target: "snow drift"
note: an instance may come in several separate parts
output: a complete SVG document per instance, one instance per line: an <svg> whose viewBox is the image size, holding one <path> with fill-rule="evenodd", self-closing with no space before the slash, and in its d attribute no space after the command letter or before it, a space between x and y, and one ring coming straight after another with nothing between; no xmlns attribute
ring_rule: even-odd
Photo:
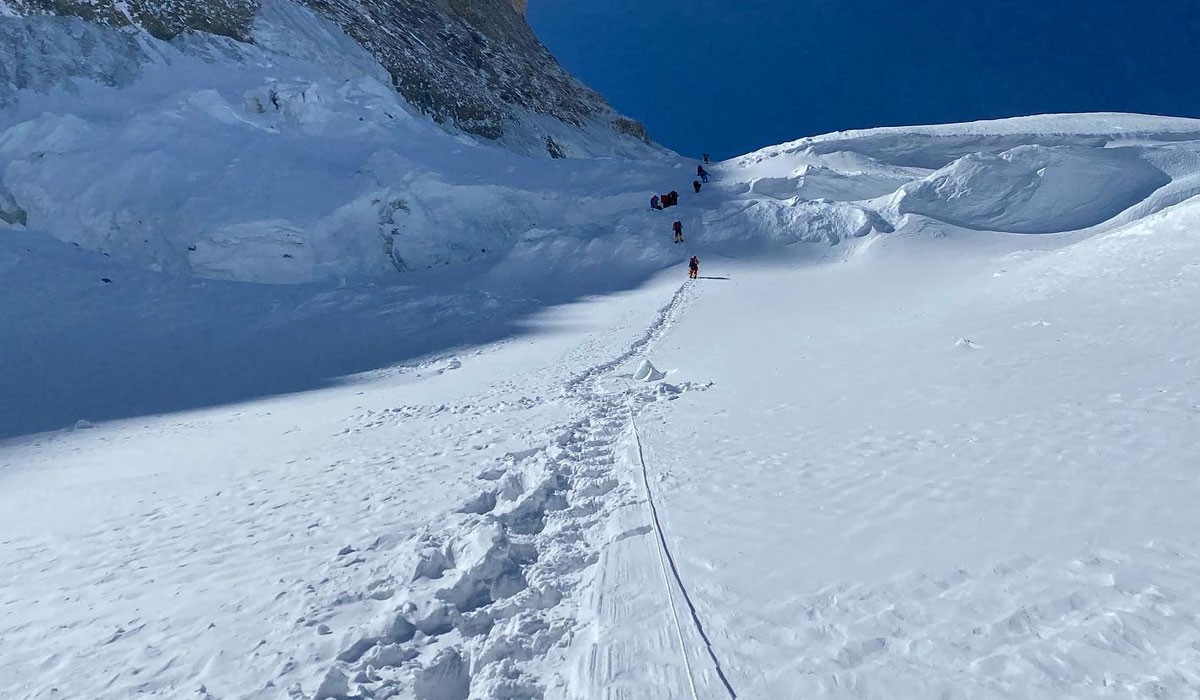
<svg viewBox="0 0 1200 700"><path fill-rule="evenodd" d="M903 187L896 203L898 213L918 213L966 228L1022 233L1049 233L1076 230L1102 223L1149 196L1154 191L1171 182L1171 178L1130 149L1098 149L1073 146L1048 147L1035 145L1019 147L999 154L971 154L960 159L924 179Z"/></svg>

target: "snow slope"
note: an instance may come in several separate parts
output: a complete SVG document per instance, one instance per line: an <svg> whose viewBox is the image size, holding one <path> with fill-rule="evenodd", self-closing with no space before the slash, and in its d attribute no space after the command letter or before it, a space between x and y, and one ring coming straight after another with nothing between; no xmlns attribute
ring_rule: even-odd
<svg viewBox="0 0 1200 700"><path fill-rule="evenodd" d="M0 686L8 697L333 697L317 691L333 668L366 660L382 675L370 682L413 696L414 681L421 697L454 697L450 688L467 670L437 659L460 643L469 612L474 643L505 644L502 626L524 621L527 604L554 616L556 597L567 594L574 564L549 539L539 547L536 525L559 478L552 464L530 447L572 448L558 433L571 430L573 408L557 392L576 369L625 340L614 328L641 323L643 307L663 290L659 285L617 305L586 304L539 316L537 342L523 340L486 347L441 360L397 367L366 382L209 410L133 420L10 443L0 458L3 575ZM476 675L516 673L496 660L472 664ZM567 633L571 626L565 607L547 635ZM412 675L417 659L430 670Z"/></svg>
<svg viewBox="0 0 1200 700"><path fill-rule="evenodd" d="M0 17L0 48L14 73L0 72L0 207L3 225L41 232L164 271L240 281L291 283L359 278L502 257L531 232L560 231L577 234L599 218L639 227L648 196L638 190L664 178L677 161L643 144L632 150L548 118L546 129L563 149L607 158L550 164L446 132L411 109L392 88L390 75L371 56L328 21L286 0L271 0L260 8L253 45L207 35L186 35L167 42L69 19ZM608 183L620 178L626 188L614 193ZM624 159L633 154L644 159L636 168Z"/></svg>
<svg viewBox="0 0 1200 700"><path fill-rule="evenodd" d="M366 59L323 23L280 7L278 36L254 47L195 37L166 44L53 19L35 30L59 45L85 32L87 52L61 56L109 84L39 72L49 83L19 91L0 122L0 203L8 228L0 236L0 696L18 698L463 698L926 697L1193 698L1200 692L1194 458L1200 389L1196 383L1200 122L1128 115L1067 115L952 126L876 130L807 139L714 166L715 183L691 195L692 164L668 155L545 163L455 138L407 112ZM648 211L650 193L684 191L679 209ZM702 279L684 283L682 262L697 253ZM684 221L686 244L668 242L673 218Z"/></svg>
<svg viewBox="0 0 1200 700"><path fill-rule="evenodd" d="M528 333L441 360L404 366L337 387L212 409L122 421L10 442L3 447L4 683L9 697L568 697L688 697L722 697L726 682L741 697L1012 697L1190 697L1197 691L1197 556L1193 438L1200 411L1194 314L1200 259L1193 235L1200 205L1193 201L1134 225L1065 245L1051 237L889 236L842 264L799 267L707 258L700 283L681 287L678 274L631 292L539 314ZM655 383L634 380L646 358L667 374Z"/></svg>
<svg viewBox="0 0 1200 700"><path fill-rule="evenodd" d="M1200 600L1191 584L1200 570L1194 444L1200 413L1194 302L1200 292L1199 200L1141 222L1064 247L1024 239L982 242L970 236L883 241L849 265L800 271L721 263L718 269L732 280L702 285L690 310L653 357L659 367L672 367L666 382L715 382L712 391L653 406L639 421L669 541L731 681L741 697L1186 698L1200 691ZM611 653L631 661L654 653L675 669L670 653L631 625L654 604L615 617L626 624ZM723 694L694 634L686 646L712 698ZM657 670L652 666L620 681L645 688ZM634 595L639 582L622 581L609 596ZM636 568L656 565L644 551ZM679 697L678 689L640 697Z"/></svg>

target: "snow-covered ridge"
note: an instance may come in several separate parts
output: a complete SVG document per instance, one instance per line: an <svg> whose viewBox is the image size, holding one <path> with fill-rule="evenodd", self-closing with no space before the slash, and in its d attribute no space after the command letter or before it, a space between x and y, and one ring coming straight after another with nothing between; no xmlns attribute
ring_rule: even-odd
<svg viewBox="0 0 1200 700"><path fill-rule="evenodd" d="M1200 119L1120 113L1088 113L1084 114L1048 114L960 123L887 127L839 131L805 138L764 148L736 159L744 161L774 154L795 152L810 147L817 147L826 152L845 142L870 143L882 151L888 145L898 146L902 142L907 142L910 148L929 139L945 140L943 149L953 140L987 143L1007 138L1015 143L1051 143L1057 138L1076 143L1083 139L1091 139L1091 143L1148 139L1159 141L1200 139Z"/></svg>
<svg viewBox="0 0 1200 700"><path fill-rule="evenodd" d="M764 149L725 163L733 178L743 181L745 195L769 197L780 201L827 200L874 212L896 229L912 222L911 214L954 228L1015 233L1055 233L1122 224L1148 215L1200 193L1200 120L1123 114L1042 115L1041 116L952 125L888 128L832 133Z"/></svg>

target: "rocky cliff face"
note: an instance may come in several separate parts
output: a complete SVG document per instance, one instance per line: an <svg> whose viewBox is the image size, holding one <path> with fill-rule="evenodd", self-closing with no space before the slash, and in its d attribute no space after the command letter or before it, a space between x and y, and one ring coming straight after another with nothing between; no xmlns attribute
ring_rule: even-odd
<svg viewBox="0 0 1200 700"><path fill-rule="evenodd" d="M375 57L390 74L395 87L410 104L442 125L492 140L507 141L525 151L542 149L554 157L571 155L553 139L554 123L577 129L606 129L610 136L650 143L642 125L615 113L600 95L584 86L567 73L537 39L523 17L526 0L295 0L331 20ZM254 42L254 22L261 0L0 0L0 14L76 16L95 23L115 27L138 26L159 39L171 39L184 32L202 32L226 36L241 42Z"/></svg>
<svg viewBox="0 0 1200 700"><path fill-rule="evenodd" d="M306 0L311 7L333 20L373 54L392 75L395 86L411 104L438 121L490 139L502 139L507 125L520 117L522 111L550 116L577 127L593 116L610 112L603 99L568 75L538 41L510 0Z"/></svg>

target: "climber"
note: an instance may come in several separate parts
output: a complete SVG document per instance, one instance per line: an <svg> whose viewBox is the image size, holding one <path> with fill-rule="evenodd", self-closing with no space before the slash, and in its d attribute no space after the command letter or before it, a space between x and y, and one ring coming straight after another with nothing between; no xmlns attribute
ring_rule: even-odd
<svg viewBox="0 0 1200 700"><path fill-rule="evenodd" d="M700 261L697 256L692 256L689 262L689 279L694 280L698 278L698 274Z"/></svg>
<svg viewBox="0 0 1200 700"><path fill-rule="evenodd" d="M697 180L693 182L694 191L698 194L701 192L702 186L701 181Z"/></svg>
<svg viewBox="0 0 1200 700"><path fill-rule="evenodd" d="M707 166L710 162L710 154L706 153L704 154L703 155L703 164Z"/></svg>
<svg viewBox="0 0 1200 700"><path fill-rule="evenodd" d="M683 229L682 221L676 220L673 225L674 237L674 243L678 244L684 242Z"/></svg>
<svg viewBox="0 0 1200 700"><path fill-rule="evenodd" d="M672 190L669 194L671 201L673 207L679 204L679 192Z"/></svg>
<svg viewBox="0 0 1200 700"><path fill-rule="evenodd" d="M698 165L697 170L697 175L703 183L709 183L709 174L702 165Z"/></svg>
<svg viewBox="0 0 1200 700"><path fill-rule="evenodd" d="M650 201L650 207L655 210L663 210L659 195L653 195Z"/></svg>

